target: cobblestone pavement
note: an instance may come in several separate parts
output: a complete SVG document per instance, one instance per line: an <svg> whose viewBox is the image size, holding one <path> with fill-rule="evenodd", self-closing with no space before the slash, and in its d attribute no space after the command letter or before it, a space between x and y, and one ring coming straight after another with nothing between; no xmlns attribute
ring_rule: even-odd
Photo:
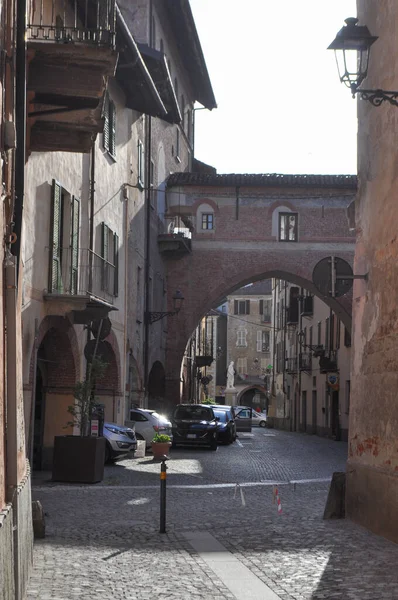
<svg viewBox="0 0 398 600"><path fill-rule="evenodd" d="M322 521L322 515L328 489L328 482L316 481L293 484L287 481L329 478L333 470L344 470L346 445L299 434L259 430L252 437L239 437L242 446L220 447L217 453L198 450L172 450L168 473L167 512L167 535L159 535L159 464L153 464L151 457L124 461L117 466L107 467L103 484L92 486L70 486L44 483L33 489L33 497L40 499L47 514L47 537L35 543L35 565L28 592L28 599L55 600L99 598L141 600L234 599L227 586L192 548L184 536L185 532L208 531L255 575L266 584L283 600L331 599L342 600L398 600L398 574L392 566L398 562L398 546L374 535L346 520ZM283 514L278 515L269 480L278 480ZM237 489L232 484L237 481L243 485Z"/></svg>

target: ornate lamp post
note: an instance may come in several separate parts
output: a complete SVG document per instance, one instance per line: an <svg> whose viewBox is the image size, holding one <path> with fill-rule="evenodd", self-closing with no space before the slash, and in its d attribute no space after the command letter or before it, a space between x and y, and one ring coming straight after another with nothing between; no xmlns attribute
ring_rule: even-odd
<svg viewBox="0 0 398 600"><path fill-rule="evenodd" d="M368 101L374 106L379 106L385 101L398 108L398 91L387 91L380 89L371 90L358 88L367 76L371 47L378 37L371 35L367 27L358 25L358 19L354 18L349 18L345 20L346 25L337 33L336 37L328 48L334 50L339 74L340 81L350 88L353 98L357 93L361 99Z"/></svg>
<svg viewBox="0 0 398 600"><path fill-rule="evenodd" d="M146 321L150 324L157 321L162 319L167 316L174 316L179 313L185 298L184 297L180 290L176 290L172 298L173 300L173 305L174 311L166 311L162 312L162 311L149 312L149 311L145 313L145 317Z"/></svg>

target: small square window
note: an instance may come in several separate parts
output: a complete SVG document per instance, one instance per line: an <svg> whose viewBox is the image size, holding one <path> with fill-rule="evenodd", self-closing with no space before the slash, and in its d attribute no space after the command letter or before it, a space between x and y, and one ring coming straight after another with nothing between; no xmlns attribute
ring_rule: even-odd
<svg viewBox="0 0 398 600"><path fill-rule="evenodd" d="M298 213L279 213L279 241L294 242L298 241Z"/></svg>
<svg viewBox="0 0 398 600"><path fill-rule="evenodd" d="M214 222L213 213L203 213L202 216L202 229L205 230L210 230L214 229Z"/></svg>

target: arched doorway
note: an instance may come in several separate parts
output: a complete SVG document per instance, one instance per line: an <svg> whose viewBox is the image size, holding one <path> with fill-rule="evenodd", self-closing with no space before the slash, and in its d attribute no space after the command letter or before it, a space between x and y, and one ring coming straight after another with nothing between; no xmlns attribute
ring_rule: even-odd
<svg viewBox="0 0 398 600"><path fill-rule="evenodd" d="M267 399L266 390L258 387L250 387L242 391L238 396L238 403L243 406L250 406L253 410L260 409L261 412L265 411L267 407Z"/></svg>
<svg viewBox="0 0 398 600"><path fill-rule="evenodd" d="M67 408L74 404L74 387L76 383L76 366L67 327L60 329L56 327L51 327L44 336L38 349L35 394L35 412L33 436L33 468L40 470L51 469L52 463L54 436L72 433L73 427L68 424L71 420L71 416Z"/></svg>
<svg viewBox="0 0 398 600"><path fill-rule="evenodd" d="M165 410L165 388L166 380L164 366L157 360L153 365L148 378L148 407L164 414Z"/></svg>
<svg viewBox="0 0 398 600"><path fill-rule="evenodd" d="M104 418L106 422L118 423L118 414L120 411L120 398L121 394L119 382L119 374L118 363L114 349L109 341L103 341L100 346L100 353L98 357L104 364L104 369L101 377L97 377L94 383L94 393L98 404L103 405L104 411Z"/></svg>

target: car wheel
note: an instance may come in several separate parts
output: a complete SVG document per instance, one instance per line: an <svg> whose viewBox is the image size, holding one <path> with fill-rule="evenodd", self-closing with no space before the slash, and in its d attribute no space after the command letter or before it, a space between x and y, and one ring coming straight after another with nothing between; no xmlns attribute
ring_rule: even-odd
<svg viewBox="0 0 398 600"><path fill-rule="evenodd" d="M210 445L210 450L213 451L217 451L218 448L217 437L214 437Z"/></svg>
<svg viewBox="0 0 398 600"><path fill-rule="evenodd" d="M262 420L261 422L260 420L259 426L265 428L266 426L266 421Z"/></svg>
<svg viewBox="0 0 398 600"><path fill-rule="evenodd" d="M105 464L110 462L111 460L111 453L110 448L107 442L105 450Z"/></svg>

